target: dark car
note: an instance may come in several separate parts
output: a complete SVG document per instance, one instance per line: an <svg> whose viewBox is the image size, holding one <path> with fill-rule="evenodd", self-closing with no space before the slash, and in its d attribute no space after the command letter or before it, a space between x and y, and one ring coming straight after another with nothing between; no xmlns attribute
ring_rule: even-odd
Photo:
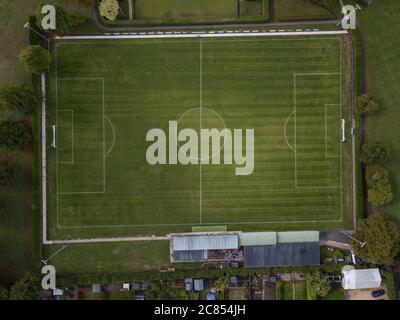
<svg viewBox="0 0 400 320"><path fill-rule="evenodd" d="M380 297L384 295L385 294L385 290L381 289L380 290L372 291L371 294L374 298Z"/></svg>

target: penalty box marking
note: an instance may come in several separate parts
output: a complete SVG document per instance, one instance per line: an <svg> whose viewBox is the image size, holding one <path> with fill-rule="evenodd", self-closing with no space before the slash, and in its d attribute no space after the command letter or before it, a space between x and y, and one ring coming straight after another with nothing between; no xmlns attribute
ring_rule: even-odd
<svg viewBox="0 0 400 320"><path fill-rule="evenodd" d="M341 72L333 72L331 73L293 73L294 87L293 85L294 91L294 96L293 94L294 100L294 141L295 147L294 145L295 161L295 189L317 189L338 188L342 188L342 180L339 186L298 186L297 171L297 112L296 105L297 107L296 94L296 85L297 87L296 78L298 76L310 76L341 75ZM340 148L341 152L339 157L342 158L342 144L340 144ZM341 91L341 82L339 89L341 93ZM336 104L339 105L341 110L341 103ZM342 172L339 174L342 175Z"/></svg>
<svg viewBox="0 0 400 320"><path fill-rule="evenodd" d="M98 80L102 81L102 115L103 137L103 153L102 151L103 157L103 190L101 191L85 191L63 192L59 192L58 179L57 180L57 194L65 195L72 194L101 194L106 192L106 188L105 165L105 159L106 155L105 146L105 116L104 81L104 77L96 77L98 78L93 77L93 78L88 77L86 78L57 78L57 81L68 81L91 80ZM57 163L63 163L58 161L58 148L57 151ZM57 116L56 123L57 128L58 126L58 118Z"/></svg>
<svg viewBox="0 0 400 320"><path fill-rule="evenodd" d="M58 194L97 194L105 193L106 184L105 179L105 158L109 152L105 153L105 126L104 122L105 117L104 106L104 77L100 78L93 78L88 77L84 78L57 78L56 81L61 80L102 80L103 116L103 191L97 192L72 192L58 193L58 164L57 168L57 228L99 228L128 227L174 226L199 225L208 225L215 224L216 222L208 223L201 222L198 224L194 223L174 224L144 224L132 225L128 224L122 225L93 225L71 226L61 226L59 222L59 217ZM222 39L215 40L209 42L238 41L236 42L255 41L297 41L328 40L334 40L339 41L341 47L341 37L320 38L316 37L314 38L267 39L263 40L259 39L254 40ZM285 223L308 223L343 222L343 212L341 212L341 218L334 220L297 220L285 221ZM266 221L262 222L217 222L219 223L236 225L247 224L263 224L280 223L283 221ZM97 43L87 42L65 42L61 43L57 43L55 53L56 51L56 74L57 72L57 47L61 45L70 44L94 45ZM148 44L157 43L155 42L140 41L111 42L107 41L102 44L132 44L137 43ZM202 91L202 78L200 78L201 83L200 88L200 103L201 105ZM297 75L313 75L313 73L307 74L294 74L294 80ZM329 186L326 188L342 188L342 186ZM201 69L202 59L202 48L200 47L201 60L200 67ZM294 109L293 113L295 117L295 128L296 126L296 110ZM201 204L201 199L200 202L200 222L202 213ZM294 152L296 158L296 134L295 137L295 148ZM167 41L163 40L158 42L181 42L179 41ZM57 96L57 85L56 83L56 98ZM313 188L325 188L323 187L310 187ZM341 72L332 74L341 74ZM58 154L57 156L57 164L58 162ZM304 187L296 187L300 189ZM297 171L296 173L296 180L297 178ZM97 41L98 44L101 41Z"/></svg>
<svg viewBox="0 0 400 320"><path fill-rule="evenodd" d="M57 215L56 220L57 228L61 228L60 220L59 207L59 195L87 194L102 194L106 192L105 163L105 156L106 158L105 149L105 119L104 84L104 77L100 78L89 78L91 77L83 78L57 78L57 51L56 49L55 59L56 69L56 127L58 127L58 81L68 81L91 80L102 80L102 106L103 138L103 191L88 191L66 192L59 192L59 172L58 174L59 169L58 152L58 148L56 148L56 187L57 185L56 192L56 211Z"/></svg>

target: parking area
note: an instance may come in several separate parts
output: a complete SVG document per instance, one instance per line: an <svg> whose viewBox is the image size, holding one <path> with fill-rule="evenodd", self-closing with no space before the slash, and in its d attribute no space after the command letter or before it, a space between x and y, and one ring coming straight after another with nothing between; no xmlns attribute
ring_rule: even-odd
<svg viewBox="0 0 400 320"><path fill-rule="evenodd" d="M345 290L344 296L345 295L345 300L388 300L387 289L385 284L382 284L381 287L374 289L365 289L349 290ZM381 289L385 290L385 294L382 296L375 298L370 294L374 291Z"/></svg>

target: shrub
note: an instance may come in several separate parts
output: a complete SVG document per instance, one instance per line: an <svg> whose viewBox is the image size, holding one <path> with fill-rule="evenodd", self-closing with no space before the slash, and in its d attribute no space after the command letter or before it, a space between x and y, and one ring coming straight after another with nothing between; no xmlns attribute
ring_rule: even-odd
<svg viewBox="0 0 400 320"><path fill-rule="evenodd" d="M368 200L372 205L377 206L383 206L391 202L393 198L393 194L392 192L391 185L388 183L384 184L381 184L373 188L369 189L368 190Z"/></svg>
<svg viewBox="0 0 400 320"><path fill-rule="evenodd" d="M27 68L29 72L36 74L48 69L50 65L51 61L51 57L47 50L46 50L39 45L30 45L22 50L19 57L21 61Z"/></svg>
<svg viewBox="0 0 400 320"><path fill-rule="evenodd" d="M387 220L383 214L374 214L365 219L360 220L357 227L355 238L366 243L362 248L357 241L353 241L353 247L355 250L356 254L364 260L377 264L382 264L391 262L399 251L400 232L397 224L391 221Z"/></svg>
<svg viewBox="0 0 400 320"><path fill-rule="evenodd" d="M389 153L389 152L385 145L380 141L376 141L374 142L369 144L365 144L363 147L362 152L362 158L363 162L369 165L374 164L379 164L383 163L387 160Z"/></svg>
<svg viewBox="0 0 400 320"><path fill-rule="evenodd" d="M119 5L117 0L101 0L100 4L99 5L99 9L100 15L104 17L109 20L113 21L117 18L119 9Z"/></svg>
<svg viewBox="0 0 400 320"><path fill-rule="evenodd" d="M39 104L38 98L33 92L32 88L25 86L20 87L12 86L2 86L0 89L0 103L1 107L17 112L24 115L31 115Z"/></svg>
<svg viewBox="0 0 400 320"><path fill-rule="evenodd" d="M39 279L36 275L32 273L28 273L11 287L10 294L10 300L35 300L39 299L40 295L41 288Z"/></svg>
<svg viewBox="0 0 400 320"><path fill-rule="evenodd" d="M377 111L378 109L378 104L374 101L372 97L367 94L363 94L365 95L358 96L356 100L356 105L357 111L361 114L368 115L373 113Z"/></svg>
<svg viewBox="0 0 400 320"><path fill-rule="evenodd" d="M13 182L15 177L14 170L12 166L8 164L1 164L0 169L0 187L3 187L9 185Z"/></svg>
<svg viewBox="0 0 400 320"><path fill-rule="evenodd" d="M12 150L25 147L30 141L30 135L27 128L23 123L14 121L9 121L7 120L0 123L0 146L4 147L10 150Z"/></svg>

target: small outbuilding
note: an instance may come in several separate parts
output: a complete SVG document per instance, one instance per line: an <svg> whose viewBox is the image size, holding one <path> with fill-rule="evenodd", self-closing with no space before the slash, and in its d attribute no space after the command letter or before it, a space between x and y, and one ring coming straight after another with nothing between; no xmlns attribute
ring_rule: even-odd
<svg viewBox="0 0 400 320"><path fill-rule="evenodd" d="M355 269L351 266L345 266L342 270L342 286L345 290L356 289L366 289L379 288L381 285L382 279L378 268L370 269Z"/></svg>
<svg viewBox="0 0 400 320"><path fill-rule="evenodd" d="M206 296L206 300L212 300L210 301L217 300L216 297L216 293L214 292L208 292Z"/></svg>
<svg viewBox="0 0 400 320"><path fill-rule="evenodd" d="M200 292L198 291L203 291L204 287L204 283L203 279L194 279L194 291Z"/></svg>
<svg viewBox="0 0 400 320"><path fill-rule="evenodd" d="M101 285L99 284L93 284L92 287L92 293L100 293L101 291Z"/></svg>
<svg viewBox="0 0 400 320"><path fill-rule="evenodd" d="M193 290L193 279L191 278L185 278L185 290L188 291L188 292Z"/></svg>

